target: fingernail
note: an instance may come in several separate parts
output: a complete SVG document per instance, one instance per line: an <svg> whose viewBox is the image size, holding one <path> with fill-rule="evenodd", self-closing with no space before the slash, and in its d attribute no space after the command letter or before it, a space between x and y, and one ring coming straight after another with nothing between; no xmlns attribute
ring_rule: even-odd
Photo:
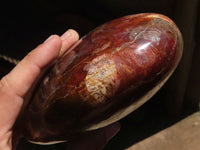
<svg viewBox="0 0 200 150"><path fill-rule="evenodd" d="M67 30L61 37L62 40L64 40L70 37L72 33L71 34L71 29Z"/></svg>
<svg viewBox="0 0 200 150"><path fill-rule="evenodd" d="M52 40L54 37L52 34L51 36L44 41L44 43L46 43Z"/></svg>

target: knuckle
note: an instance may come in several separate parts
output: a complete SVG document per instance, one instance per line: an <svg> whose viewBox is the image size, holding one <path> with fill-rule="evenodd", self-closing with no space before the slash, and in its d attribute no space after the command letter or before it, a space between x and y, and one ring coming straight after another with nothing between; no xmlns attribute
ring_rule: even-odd
<svg viewBox="0 0 200 150"><path fill-rule="evenodd" d="M25 56L24 61L28 61L28 62L32 60L32 56L34 55L35 51L34 50L30 52Z"/></svg>
<svg viewBox="0 0 200 150"><path fill-rule="evenodd" d="M9 83L7 77L7 75L3 77L0 81L0 87L2 88L5 87L3 88L8 87L9 87Z"/></svg>

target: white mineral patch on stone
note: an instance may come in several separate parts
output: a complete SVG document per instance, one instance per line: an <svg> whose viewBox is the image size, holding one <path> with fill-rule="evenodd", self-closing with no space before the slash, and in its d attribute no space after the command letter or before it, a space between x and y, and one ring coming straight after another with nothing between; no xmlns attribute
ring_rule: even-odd
<svg viewBox="0 0 200 150"><path fill-rule="evenodd" d="M88 91L89 91L90 96L92 96L96 101L96 103L103 102L107 97L111 97L116 89L116 84L117 72L114 61L106 56L107 55L102 55L92 60L92 62L86 66L87 70L88 70L87 75L85 81L86 86Z"/></svg>

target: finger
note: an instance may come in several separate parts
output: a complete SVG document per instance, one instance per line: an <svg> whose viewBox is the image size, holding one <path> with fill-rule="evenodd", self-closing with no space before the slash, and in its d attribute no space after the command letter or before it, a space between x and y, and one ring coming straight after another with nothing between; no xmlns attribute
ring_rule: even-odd
<svg viewBox="0 0 200 150"><path fill-rule="evenodd" d="M0 81L0 118L4 121L0 121L0 128L4 131L11 129L20 110L23 103L23 98L32 86L37 80L39 76L43 69L44 69L53 61L58 57L60 50L61 46L61 42L62 42L59 36L55 35L53 35L47 40L42 44L28 54L12 71L3 78ZM2 129L4 126L5 130Z"/></svg>
<svg viewBox="0 0 200 150"><path fill-rule="evenodd" d="M120 129L120 125L119 123L115 123L111 125L93 132L86 134L75 139L69 143L66 150L102 150L105 146L112 138L113 137L117 134Z"/></svg>
<svg viewBox="0 0 200 150"><path fill-rule="evenodd" d="M62 54L66 52L66 50L67 50L74 44L78 41L79 37L78 33L74 30L72 29L70 29L66 31L61 37L62 41L62 45L60 53L60 55L64 55Z"/></svg>
<svg viewBox="0 0 200 150"><path fill-rule="evenodd" d="M13 91L17 96L23 97L28 91L32 85L38 77L44 68L46 67L58 57L60 51L61 45L61 40L59 36L55 35L53 35L46 41L28 54L12 71L2 79L3 83L4 86L10 90L8 91Z"/></svg>

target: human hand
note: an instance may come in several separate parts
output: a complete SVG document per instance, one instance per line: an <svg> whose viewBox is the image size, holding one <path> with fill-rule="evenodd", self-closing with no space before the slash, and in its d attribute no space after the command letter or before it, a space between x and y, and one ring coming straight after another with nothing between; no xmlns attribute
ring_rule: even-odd
<svg viewBox="0 0 200 150"><path fill-rule="evenodd" d="M72 30L68 30L68 31L61 36L61 37L57 35L53 35L44 42L37 47L26 56L10 73L3 77L0 81L0 150L12 150L12 128L18 116L23 104L28 102L31 96L31 94L38 82L38 81L48 67L61 55L67 50L77 41L79 37L76 31ZM98 130L89 134L86 134L77 138L73 142L69 143L68 150L78 149L85 150L99 150L103 148L106 144L119 130L119 124L114 124L112 125Z"/></svg>

